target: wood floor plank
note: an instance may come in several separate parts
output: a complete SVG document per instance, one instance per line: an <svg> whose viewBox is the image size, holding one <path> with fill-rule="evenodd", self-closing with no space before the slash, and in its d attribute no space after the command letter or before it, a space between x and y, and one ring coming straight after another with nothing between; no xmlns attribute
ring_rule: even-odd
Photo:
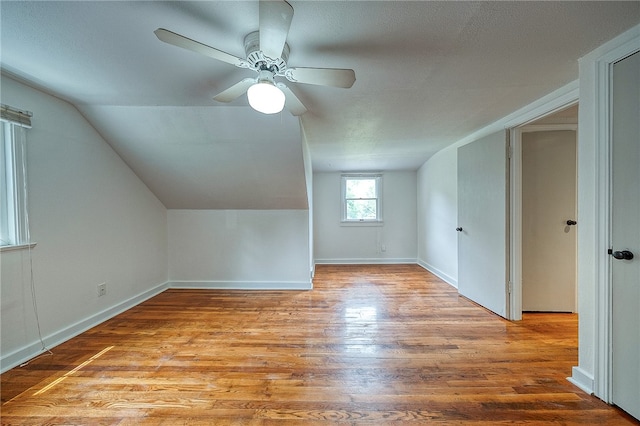
<svg viewBox="0 0 640 426"><path fill-rule="evenodd" d="M457 294L456 290L416 265L319 265L312 291L168 290L53 349L53 354L35 359L25 367L12 369L1 376L2 424L188 425L365 424L428 423L490 425L510 424L621 425L639 424L628 415L579 390L565 379L577 363L577 315L567 314L525 314L523 322L507 322Z"/></svg>

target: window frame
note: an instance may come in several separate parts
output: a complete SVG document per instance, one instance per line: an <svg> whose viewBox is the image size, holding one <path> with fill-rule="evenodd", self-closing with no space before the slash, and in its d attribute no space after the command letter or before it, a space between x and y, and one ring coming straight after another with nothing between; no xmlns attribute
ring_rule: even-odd
<svg viewBox="0 0 640 426"><path fill-rule="evenodd" d="M378 173L346 173L341 175L341 225L346 226L383 226L382 195L382 174ZM376 219L347 219L347 206L348 202L351 198L347 199L346 189L348 180L371 180L371 179L375 180L375 197L371 199L376 201ZM362 198L358 198L357 199L362 200Z"/></svg>
<svg viewBox="0 0 640 426"><path fill-rule="evenodd" d="M0 249L5 250L30 244L29 228L27 215L25 134L24 127L20 124L5 120L0 120L0 128L2 143L0 147L1 152L0 159L3 166L0 171L3 186L0 190L0 201L2 205L0 215Z"/></svg>

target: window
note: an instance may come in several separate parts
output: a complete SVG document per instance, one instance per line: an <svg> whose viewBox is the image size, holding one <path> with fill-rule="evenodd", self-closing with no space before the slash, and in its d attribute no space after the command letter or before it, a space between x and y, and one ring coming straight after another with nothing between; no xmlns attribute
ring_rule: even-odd
<svg viewBox="0 0 640 426"><path fill-rule="evenodd" d="M377 174L360 174L356 175L342 175L342 223L378 223L382 222L381 196L381 175Z"/></svg>
<svg viewBox="0 0 640 426"><path fill-rule="evenodd" d="M0 247L11 246L19 246L29 243L28 226L26 211L26 184L25 131L23 127L30 126L30 115L2 105L2 112L0 124Z"/></svg>

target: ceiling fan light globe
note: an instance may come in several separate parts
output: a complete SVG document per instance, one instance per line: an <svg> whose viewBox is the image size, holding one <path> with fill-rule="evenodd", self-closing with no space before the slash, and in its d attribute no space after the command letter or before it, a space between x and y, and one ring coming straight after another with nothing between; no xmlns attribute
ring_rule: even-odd
<svg viewBox="0 0 640 426"><path fill-rule="evenodd" d="M281 90L269 81L261 81L251 86L247 91L247 95L250 106L257 111L266 114L272 114L280 112L283 110L285 103L285 95Z"/></svg>

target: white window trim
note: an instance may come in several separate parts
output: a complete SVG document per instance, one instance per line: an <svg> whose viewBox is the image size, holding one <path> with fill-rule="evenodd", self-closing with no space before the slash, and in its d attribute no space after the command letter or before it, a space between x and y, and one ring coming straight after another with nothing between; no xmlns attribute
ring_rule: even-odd
<svg viewBox="0 0 640 426"><path fill-rule="evenodd" d="M7 228L9 241L0 242L3 251L13 248L19 249L27 247L31 244L30 240L27 213L26 164L26 156L25 131L21 124L2 120L0 128L5 139L5 148L3 158L6 162L8 175L2 177L7 183L6 201L7 215Z"/></svg>
<svg viewBox="0 0 640 426"><path fill-rule="evenodd" d="M383 226L382 192L382 174L378 173L353 173L349 174L341 174L341 226ZM376 210L377 218L375 219L348 220L346 216L346 180L355 178L372 179L372 178L376 180Z"/></svg>
<svg viewBox="0 0 640 426"><path fill-rule="evenodd" d="M36 247L37 243L33 242L33 243L22 244L18 245L10 245L0 246L0 253L3 252L15 251L22 250L30 250Z"/></svg>

